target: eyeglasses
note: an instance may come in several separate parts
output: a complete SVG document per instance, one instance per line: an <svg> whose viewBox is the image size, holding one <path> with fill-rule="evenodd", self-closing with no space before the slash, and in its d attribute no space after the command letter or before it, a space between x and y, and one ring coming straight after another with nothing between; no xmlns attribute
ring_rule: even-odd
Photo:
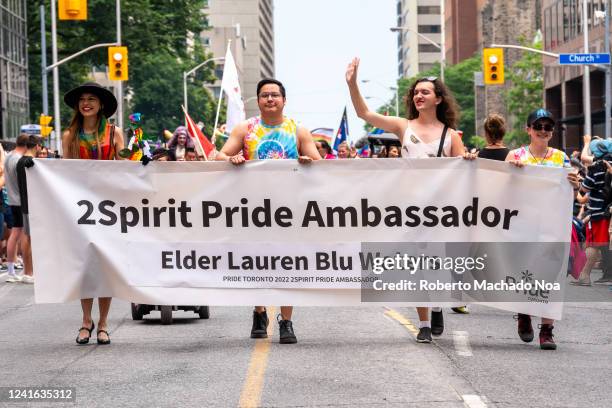
<svg viewBox="0 0 612 408"><path fill-rule="evenodd" d="M533 124L532 123L531 128L536 131L541 131L543 130L547 132L552 132L554 129L554 125L550 124Z"/></svg>
<svg viewBox="0 0 612 408"><path fill-rule="evenodd" d="M278 93L261 93L259 96L260 99L266 99L270 98L270 97L274 99L278 99L282 97L282 94Z"/></svg>

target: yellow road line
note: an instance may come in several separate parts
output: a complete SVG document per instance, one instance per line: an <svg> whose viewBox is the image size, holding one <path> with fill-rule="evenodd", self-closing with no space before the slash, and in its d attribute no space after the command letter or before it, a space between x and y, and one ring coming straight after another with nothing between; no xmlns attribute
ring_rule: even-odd
<svg viewBox="0 0 612 408"><path fill-rule="evenodd" d="M417 335L419 330L417 328L411 321L400 313L393 309L385 307L386 311L385 310L385 315L395 320L405 327L409 332L415 336Z"/></svg>
<svg viewBox="0 0 612 408"><path fill-rule="evenodd" d="M239 404L239 408L251 408L260 406L261 397L265 373L267 366L269 353L271 346L271 340L274 330L273 318L276 313L275 307L267 307L268 316L271 320L267 330L268 338L264 339L256 340L254 348L252 352L245 382L241 394Z"/></svg>

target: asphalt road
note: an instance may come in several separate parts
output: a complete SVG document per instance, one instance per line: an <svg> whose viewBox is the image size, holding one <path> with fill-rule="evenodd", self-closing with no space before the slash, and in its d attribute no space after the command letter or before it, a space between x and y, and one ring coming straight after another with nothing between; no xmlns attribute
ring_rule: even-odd
<svg viewBox="0 0 612 408"><path fill-rule="evenodd" d="M174 312L174 325L162 326L157 311L138 322L131 320L129 302L114 300L110 317L111 346L76 345L75 340L80 323L80 304L34 304L33 285L4 283L3 276L0 285L0 387L75 387L76 403L24 402L14 403L0 402L0 406L173 407L236 407L240 406L291 407L610 407L612 399L612 303L566 303L564 319L556 323L555 338L559 346L557 351L541 351L536 342L526 345L516 336L516 324L511 313L473 305L469 315L458 315L445 310L446 332L431 344L418 344L414 341L416 314L412 308L361 307L357 308L296 308L293 320L299 343L294 345L278 345L278 325L274 322L269 329L273 334L266 340L250 340L251 310L247 307L213 307L209 320L199 320L193 312ZM607 292L606 286L580 289Z"/></svg>

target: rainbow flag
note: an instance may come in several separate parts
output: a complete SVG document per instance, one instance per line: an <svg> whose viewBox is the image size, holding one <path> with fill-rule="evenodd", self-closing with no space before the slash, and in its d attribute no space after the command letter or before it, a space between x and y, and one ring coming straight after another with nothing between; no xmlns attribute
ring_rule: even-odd
<svg viewBox="0 0 612 408"><path fill-rule="evenodd" d="M333 129L329 128L316 128L311 131L312 136L314 141L324 141L328 143L331 147L331 145L333 138Z"/></svg>

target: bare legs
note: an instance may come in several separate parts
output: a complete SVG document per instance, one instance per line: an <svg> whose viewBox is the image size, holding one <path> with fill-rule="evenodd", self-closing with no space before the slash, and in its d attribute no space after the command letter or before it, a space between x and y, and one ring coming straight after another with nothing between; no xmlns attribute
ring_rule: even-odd
<svg viewBox="0 0 612 408"><path fill-rule="evenodd" d="M98 298L100 317L98 324L98 330L108 330L107 323L107 319L111 304L112 298L108 297ZM92 317L93 298L81 299L81 304L83 312L83 316L82 327L91 327L93 322ZM78 333L80 338L84 338L88 336L88 332L86 330L82 330ZM102 340L107 340L108 336L104 333L100 334Z"/></svg>

